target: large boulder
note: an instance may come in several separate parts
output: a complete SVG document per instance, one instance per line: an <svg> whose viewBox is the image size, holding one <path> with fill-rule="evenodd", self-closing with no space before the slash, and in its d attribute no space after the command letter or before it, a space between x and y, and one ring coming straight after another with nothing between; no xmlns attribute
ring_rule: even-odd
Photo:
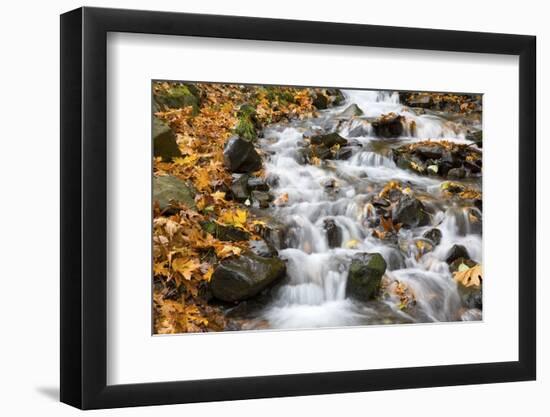
<svg viewBox="0 0 550 417"><path fill-rule="evenodd" d="M263 257L250 252L244 252L241 256L228 259L221 262L213 273L210 283L210 288L214 297L220 300L228 302L235 302L251 298L284 277L286 270L286 264L280 259L275 257L271 258Z"/></svg>
<svg viewBox="0 0 550 417"><path fill-rule="evenodd" d="M153 117L153 124L152 128L154 157L161 157L163 161L167 162L172 160L172 158L181 156L181 153L177 144L175 135L169 125L156 117Z"/></svg>
<svg viewBox="0 0 550 417"><path fill-rule="evenodd" d="M235 135L229 138L225 145L224 152L224 164L231 172L238 173L248 173L260 170L262 167L262 159L255 149L252 143Z"/></svg>
<svg viewBox="0 0 550 417"><path fill-rule="evenodd" d="M405 117L392 113L388 113L390 114L383 115L375 121L372 122L372 126L376 135L383 138L393 138L401 136L403 134Z"/></svg>
<svg viewBox="0 0 550 417"><path fill-rule="evenodd" d="M153 178L153 201L158 202L160 210L164 210L170 206L172 202L182 204L190 208L195 209L196 207L194 199L196 192L192 186L186 182L174 176L162 176Z"/></svg>
<svg viewBox="0 0 550 417"><path fill-rule="evenodd" d="M430 217L421 201L409 195L403 195L397 204L394 211L393 218L395 223L401 223L406 228L411 228L421 226L427 226L430 222Z"/></svg>
<svg viewBox="0 0 550 417"><path fill-rule="evenodd" d="M346 296L363 301L367 301L373 299L376 295L380 287L381 280L386 270L386 263L383 257L377 253L357 253L352 259L348 275L346 286Z"/></svg>

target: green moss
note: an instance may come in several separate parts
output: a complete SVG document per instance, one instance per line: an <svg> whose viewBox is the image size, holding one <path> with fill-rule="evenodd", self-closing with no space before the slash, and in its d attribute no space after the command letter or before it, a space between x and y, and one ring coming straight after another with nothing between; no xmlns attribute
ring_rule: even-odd
<svg viewBox="0 0 550 417"><path fill-rule="evenodd" d="M168 89L167 91L158 93L155 97L155 102L168 108L181 108L189 106L192 106L194 115L198 114L200 102L198 89L194 85L178 84Z"/></svg>
<svg viewBox="0 0 550 417"><path fill-rule="evenodd" d="M234 132L240 137L249 141L253 141L257 138L257 134L255 129L254 124L250 117L240 117Z"/></svg>

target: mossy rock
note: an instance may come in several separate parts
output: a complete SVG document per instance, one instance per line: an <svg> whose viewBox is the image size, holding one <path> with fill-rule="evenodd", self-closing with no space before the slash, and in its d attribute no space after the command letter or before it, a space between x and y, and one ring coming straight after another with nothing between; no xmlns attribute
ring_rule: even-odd
<svg viewBox="0 0 550 417"><path fill-rule="evenodd" d="M153 151L155 157L161 157L163 161L168 162L172 160L172 158L181 156L181 153L177 144L175 135L169 125L156 117L153 117L152 127L153 143Z"/></svg>
<svg viewBox="0 0 550 417"><path fill-rule="evenodd" d="M378 292L380 287L381 279L385 272L387 266L383 257L377 253L357 253L352 259L348 275L346 286L346 296L357 299L361 301L368 301L374 299Z"/></svg>
<svg viewBox="0 0 550 417"><path fill-rule="evenodd" d="M193 107L193 115L198 114L200 105L199 91L196 87L190 84L180 84L172 87L165 91L159 92L155 95L155 101L166 108L176 109L191 106Z"/></svg>
<svg viewBox="0 0 550 417"><path fill-rule="evenodd" d="M210 289L215 298L228 302L235 302L248 299L257 295L265 289L274 284L285 276L286 268L285 262L276 257L270 258L257 255L248 250L238 257L232 257L221 262L215 270L210 282Z"/></svg>
<svg viewBox="0 0 550 417"><path fill-rule="evenodd" d="M245 103L239 109L237 113L238 121L236 126L233 132L242 138L247 140L252 141L256 140L258 136L258 131L262 128L257 118L255 106Z"/></svg>
<svg viewBox="0 0 550 417"><path fill-rule="evenodd" d="M196 192L192 185L174 176L162 176L153 178L153 201L158 203L161 210L165 210L171 206L171 202L182 204L192 209L196 209L196 205L194 199Z"/></svg>
<svg viewBox="0 0 550 417"><path fill-rule="evenodd" d="M229 241L234 242L241 241L245 241L250 239L250 234L247 232L236 227L223 225L217 223L213 221L205 221L201 222L201 226L206 232L211 234L217 239L224 241Z"/></svg>

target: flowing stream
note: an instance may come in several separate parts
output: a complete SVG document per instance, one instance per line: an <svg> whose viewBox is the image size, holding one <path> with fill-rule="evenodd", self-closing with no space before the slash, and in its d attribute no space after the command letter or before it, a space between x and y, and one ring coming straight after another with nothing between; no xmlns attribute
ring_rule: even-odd
<svg viewBox="0 0 550 417"><path fill-rule="evenodd" d="M400 104L397 92L344 90L346 101L342 106L323 111L318 118L271 126L265 130L260 145L267 156L265 167L267 176L278 179L270 190L277 197L288 195L287 204L272 209L272 215L289 226L286 248L279 251L279 256L287 261L287 280L277 288L271 301L262 310L260 320L270 328L306 328L357 325L466 320L481 320L481 310L464 308L445 258L453 243L464 245L475 262L481 264L482 250L481 229L471 222L471 209L452 205L440 197L440 185L444 180L436 177L420 176L411 171L398 168L391 157L391 148L412 142L428 139L439 139L467 143L464 126L432 112L418 114ZM373 237L368 218L373 215L366 202L390 180L400 181L424 197L435 213L429 226L399 230L397 242L389 242ZM387 263L386 280L404 283L416 300L414 307L403 312L398 297L390 293L378 301L358 302L346 297L346 283L351 257L358 252L380 253ZM300 158L304 132L316 128L335 131L354 144L352 156L346 160L331 160L319 165L303 163ZM403 135L396 139L378 139L367 125L359 136L349 134L364 120L389 113L404 115L409 122L414 120L414 128L406 128ZM424 232L436 226L442 233L441 243L420 258L414 244ZM325 226L327 220L334 222L341 231L340 247L330 247ZM337 116L351 104L356 104L365 114L359 118L343 119ZM464 180L479 187L481 180Z"/></svg>

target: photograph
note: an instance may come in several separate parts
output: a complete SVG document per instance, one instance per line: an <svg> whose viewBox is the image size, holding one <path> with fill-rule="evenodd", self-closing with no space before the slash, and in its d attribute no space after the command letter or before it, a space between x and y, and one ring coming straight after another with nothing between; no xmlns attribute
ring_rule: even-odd
<svg viewBox="0 0 550 417"><path fill-rule="evenodd" d="M435 92L304 86L261 85L177 80L153 80L151 89L152 171L152 334L308 329L355 326L482 321L483 240L482 235L482 179L483 165L482 92Z"/></svg>

